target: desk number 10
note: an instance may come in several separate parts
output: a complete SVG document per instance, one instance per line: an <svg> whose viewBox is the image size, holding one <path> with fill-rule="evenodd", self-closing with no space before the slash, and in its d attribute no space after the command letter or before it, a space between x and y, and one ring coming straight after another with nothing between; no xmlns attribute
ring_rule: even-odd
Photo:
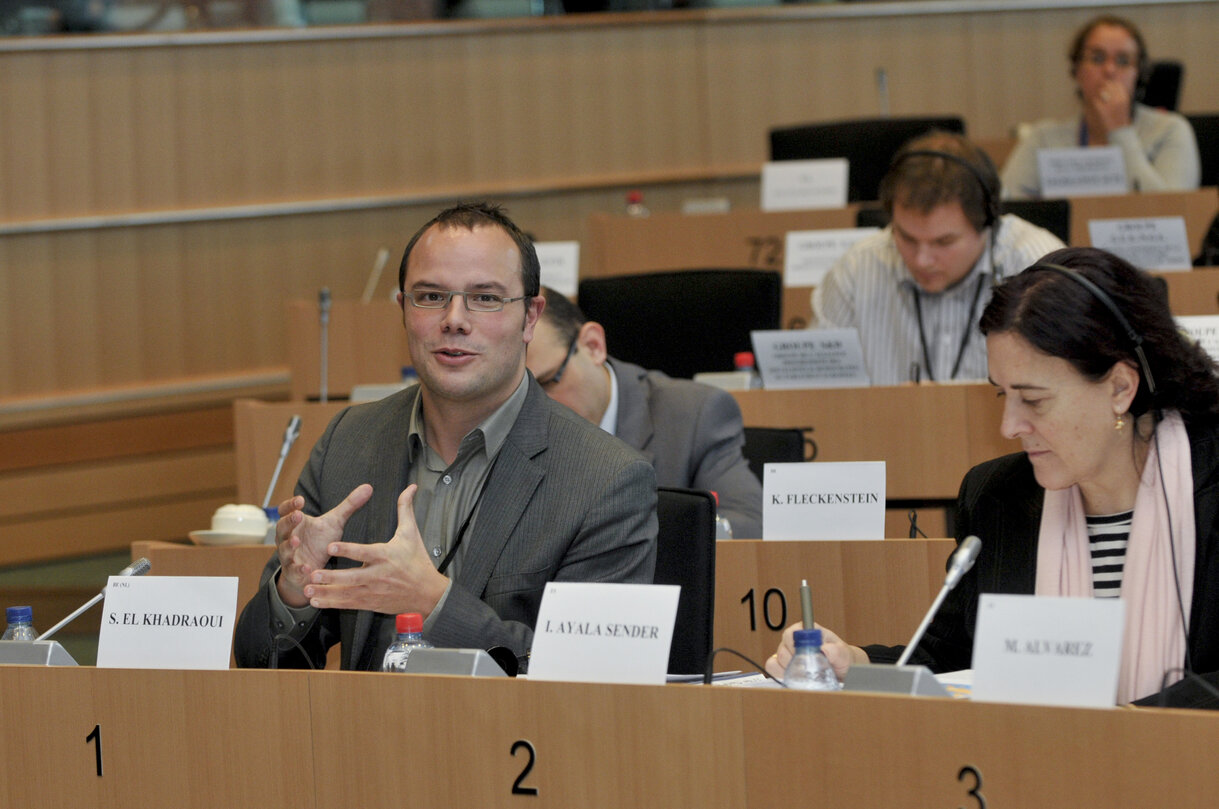
<svg viewBox="0 0 1219 809"><path fill-rule="evenodd" d="M787 623L787 604L785 595L782 590L773 587L766 590L762 598L762 613L764 622L767 628L773 631L781 630ZM750 631L757 631L757 612L755 602L755 590L751 587L741 600L742 605L747 603L749 611ZM777 597L777 620L772 620L772 609Z"/></svg>

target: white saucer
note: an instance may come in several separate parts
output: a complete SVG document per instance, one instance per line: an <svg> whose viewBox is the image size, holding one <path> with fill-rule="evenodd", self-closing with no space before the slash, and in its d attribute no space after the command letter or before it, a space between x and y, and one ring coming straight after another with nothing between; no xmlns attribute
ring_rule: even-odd
<svg viewBox="0 0 1219 809"><path fill-rule="evenodd" d="M244 545L263 545L265 537L263 534L246 534L207 530L189 531L189 537L196 545L213 546Z"/></svg>

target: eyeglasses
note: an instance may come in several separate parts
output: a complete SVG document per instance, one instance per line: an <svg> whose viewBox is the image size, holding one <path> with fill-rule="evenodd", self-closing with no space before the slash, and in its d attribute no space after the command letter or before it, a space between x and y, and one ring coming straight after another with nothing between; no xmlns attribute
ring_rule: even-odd
<svg viewBox="0 0 1219 809"><path fill-rule="evenodd" d="M413 307L432 310L447 309L454 296L462 297L467 311L489 313L502 311L507 303L524 300L532 296L507 297L483 292L465 292L449 290L424 290L416 292L403 292L404 297L410 300Z"/></svg>
<svg viewBox="0 0 1219 809"><path fill-rule="evenodd" d="M1116 53L1111 56L1106 51L1097 49L1087 51L1082 60L1095 67L1103 67L1111 60L1117 69L1128 69L1136 65L1137 60L1137 56L1127 53Z"/></svg>
<svg viewBox="0 0 1219 809"><path fill-rule="evenodd" d="M578 347L579 332L577 331L571 341L565 357L561 364L554 373L544 380L538 380L539 385L545 388L557 385L561 380L569 361L576 352Z"/></svg>

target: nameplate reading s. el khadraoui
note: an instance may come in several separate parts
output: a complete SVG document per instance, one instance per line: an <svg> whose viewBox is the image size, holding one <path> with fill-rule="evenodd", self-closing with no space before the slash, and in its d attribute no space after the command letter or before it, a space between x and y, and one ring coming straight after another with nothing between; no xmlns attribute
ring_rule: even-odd
<svg viewBox="0 0 1219 809"><path fill-rule="evenodd" d="M1175 318L1177 326L1191 337L1209 354L1212 359L1219 361L1219 315L1201 315L1199 316L1179 316Z"/></svg>
<svg viewBox="0 0 1219 809"><path fill-rule="evenodd" d="M863 238L877 231L876 227L798 231L786 232L784 260L784 287L803 287L819 285L829 269L850 247Z"/></svg>
<svg viewBox="0 0 1219 809"><path fill-rule="evenodd" d="M1128 191L1125 163L1119 146L1041 149L1037 151L1041 194L1042 198L1059 198L1076 196L1121 195Z"/></svg>
<svg viewBox="0 0 1219 809"><path fill-rule="evenodd" d="M540 680L642 684L665 684L680 589L677 585L552 582L546 584L536 623L530 655L529 678Z"/></svg>
<svg viewBox="0 0 1219 809"><path fill-rule="evenodd" d="M761 201L760 206L763 211L780 211L833 208L844 208L847 203L848 162L844 157L817 160L774 161L763 165L761 182Z"/></svg>
<svg viewBox="0 0 1219 809"><path fill-rule="evenodd" d="M1088 222L1091 245L1115 254L1139 268L1151 271L1183 271L1192 269L1192 259L1186 233L1184 218L1180 216L1116 219L1093 219Z"/></svg>
<svg viewBox="0 0 1219 809"><path fill-rule="evenodd" d="M972 700L983 701L1085 707L1112 707L1116 701L1124 621L1124 602L1119 599L1074 598L999 594L980 595L973 655Z"/></svg>
<svg viewBox="0 0 1219 809"><path fill-rule="evenodd" d="M111 576L108 581L100 630L97 663L98 668L192 669L228 669L235 621L238 579L234 577L147 576L138 578Z"/></svg>
<svg viewBox="0 0 1219 809"><path fill-rule="evenodd" d="M884 462L818 462L765 464L763 478L763 540L812 540L883 539L886 480Z"/></svg>
<svg viewBox="0 0 1219 809"><path fill-rule="evenodd" d="M535 246L540 266L541 284L547 286L565 296L573 297L577 294L580 245L578 241L555 241L553 242L536 242Z"/></svg>
<svg viewBox="0 0 1219 809"><path fill-rule="evenodd" d="M864 367L862 350L857 331L852 328L839 329L785 330L752 331L751 338L758 369L766 389L832 388L843 387L866 387L871 383Z"/></svg>

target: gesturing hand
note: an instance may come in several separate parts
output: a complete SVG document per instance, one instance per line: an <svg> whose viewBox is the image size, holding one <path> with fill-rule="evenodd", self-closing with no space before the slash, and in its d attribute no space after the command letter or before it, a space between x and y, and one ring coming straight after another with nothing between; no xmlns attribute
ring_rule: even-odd
<svg viewBox="0 0 1219 809"><path fill-rule="evenodd" d="M339 570L318 568L313 571L303 593L314 607L370 610L392 615L404 612L420 612L426 620L448 587L448 579L437 571L427 553L414 517L413 502L417 487L413 483L403 491L398 500L398 524L394 535L388 542L367 544L333 541L326 548L328 555L360 562L363 566Z"/></svg>
<svg viewBox="0 0 1219 809"><path fill-rule="evenodd" d="M283 502L279 507L280 518L276 527L276 541L281 570L277 586L283 603L293 607L304 606L308 601L303 589L314 571L324 568L331 555L327 548L329 544L341 538L348 518L368 502L374 492L370 484L362 484L355 489L339 504L321 516L314 517L303 513L304 497L296 496Z"/></svg>

